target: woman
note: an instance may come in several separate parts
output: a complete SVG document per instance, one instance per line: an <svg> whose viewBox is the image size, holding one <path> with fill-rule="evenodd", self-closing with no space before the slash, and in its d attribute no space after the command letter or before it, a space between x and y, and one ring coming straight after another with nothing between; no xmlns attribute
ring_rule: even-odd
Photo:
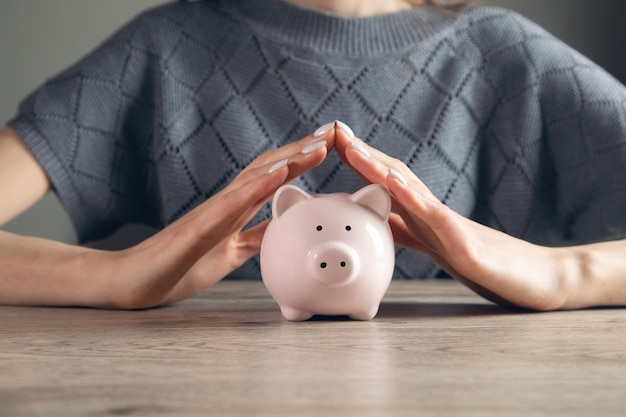
<svg viewBox="0 0 626 417"><path fill-rule="evenodd" d="M486 8L443 8L430 2L299 0L179 2L144 13L85 58L29 96L0 138L0 223L9 220L53 188L69 213L83 242L107 234L125 222L137 220L163 229L156 235L125 251L106 252L0 232L0 302L8 304L71 305L122 308L142 308L171 303L196 294L232 272L238 277L258 276L253 257L258 251L267 216L266 203L280 185L293 180L311 192L353 191L366 181L385 185L394 198L396 214L390 220L398 246L396 275L414 277L440 275L444 271L492 301L544 311L626 303L625 265L618 253L624 246L624 189L615 169L625 161L624 87L597 67L531 23L508 11Z"/></svg>

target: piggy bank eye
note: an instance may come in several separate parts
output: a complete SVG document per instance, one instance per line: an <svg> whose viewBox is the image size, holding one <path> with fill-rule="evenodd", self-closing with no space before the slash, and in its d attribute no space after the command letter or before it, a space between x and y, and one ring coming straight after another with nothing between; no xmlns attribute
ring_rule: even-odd
<svg viewBox="0 0 626 417"><path fill-rule="evenodd" d="M317 231L320 231L324 228L320 225L318 225L316 228Z"/></svg>
<svg viewBox="0 0 626 417"><path fill-rule="evenodd" d="M346 231L350 231L352 229L350 225L347 225L345 228Z"/></svg>

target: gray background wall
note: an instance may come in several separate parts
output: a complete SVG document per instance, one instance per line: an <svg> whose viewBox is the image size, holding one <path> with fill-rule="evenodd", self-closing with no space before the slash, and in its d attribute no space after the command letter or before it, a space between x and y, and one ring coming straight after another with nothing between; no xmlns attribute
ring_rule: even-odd
<svg viewBox="0 0 626 417"><path fill-rule="evenodd" d="M0 2L0 122L4 122L14 114L17 105L22 98L49 77L68 66L98 44L117 28L142 10L166 2L161 0L20 0ZM626 38L623 23L626 10L626 2L619 0L483 0L481 4L490 4L516 10L538 23L598 63L626 84L626 56L623 43ZM1 228L8 231L74 243L76 239L70 222L53 194L49 194L40 203ZM114 248L123 247L150 233L144 228L130 227L123 230L104 242L97 242L94 246Z"/></svg>

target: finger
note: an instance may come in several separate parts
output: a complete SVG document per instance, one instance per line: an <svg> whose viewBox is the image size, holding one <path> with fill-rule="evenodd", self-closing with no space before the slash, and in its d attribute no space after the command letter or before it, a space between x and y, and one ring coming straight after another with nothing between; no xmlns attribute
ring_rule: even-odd
<svg viewBox="0 0 626 417"><path fill-rule="evenodd" d="M324 139L320 139L305 146L290 147L291 150L295 149L299 151L279 160L267 159L265 165L257 166L250 165L245 170L240 173L223 189L212 197L214 198L220 198L230 192L257 180L258 176L287 167L289 173L285 179L285 182L289 182L306 171L322 163L328 154L329 143ZM273 156L287 156L282 154L273 153Z"/></svg>
<svg viewBox="0 0 626 417"><path fill-rule="evenodd" d="M427 248L425 244L418 239L416 237L406 224L400 215L396 213L391 213L389 220L389 225L392 231L395 244L404 248L405 248L422 252L426 252Z"/></svg>
<svg viewBox="0 0 626 417"><path fill-rule="evenodd" d="M260 252L261 242L270 220L266 220L238 234L236 241L237 251L240 253L241 263L245 262L246 260Z"/></svg>
<svg viewBox="0 0 626 417"><path fill-rule="evenodd" d="M398 159L390 156L368 145L358 138L354 138L345 150L345 156L352 168L370 182L386 186L386 180L389 173L393 172L395 177L402 182L419 191L425 197L436 199L430 191L408 166Z"/></svg>
<svg viewBox="0 0 626 417"><path fill-rule="evenodd" d="M399 162L392 162L390 157L379 151L367 145L357 137L351 139L348 143L342 142L340 145L338 139L337 144L337 149L339 154L343 154L342 158L349 167L366 182L378 184L386 187L386 178L389 172L390 168L399 165Z"/></svg>
<svg viewBox="0 0 626 417"><path fill-rule="evenodd" d="M239 187L255 182L258 175L262 175L279 170L287 170L287 174L280 185L287 183L303 173L317 166L323 162L327 155L327 145L326 141L322 140L314 143L306 147L298 153L280 161L273 163L269 163L262 167L250 169L246 174L235 179L224 191L223 195ZM273 195L274 190L255 204L250 206L246 215L242 215L242 221L237 223L237 227L242 228L254 215Z"/></svg>
<svg viewBox="0 0 626 417"><path fill-rule="evenodd" d="M245 225L253 215L252 210L258 209L287 179L289 172L286 159L282 164L270 164L251 170L251 175L245 180L240 178L230 184L224 190L208 199L159 233L154 236L157 244L161 243L174 245L178 257L187 254L187 258L194 262L205 252Z"/></svg>
<svg viewBox="0 0 626 417"><path fill-rule="evenodd" d="M424 184L418 179L414 177L409 181L395 172L391 171L386 175L385 184L388 190L401 208L401 213L405 213L405 220L410 217L411 221L423 225L423 228L430 229L436 231L449 224L453 213L447 206L436 199Z"/></svg>
<svg viewBox="0 0 626 417"><path fill-rule="evenodd" d="M247 206L247 211L238 213L235 209L230 212L240 218L237 221L232 223L233 231L238 231L245 226L265 203L270 200L276 190L279 186L289 182L306 171L315 167L322 163L328 154L328 146L326 140L318 140L303 148L297 153L277 162L271 162L261 167L249 169L246 174L238 177L219 195L219 199L225 199L228 201L230 193L239 189L249 187L250 184L254 184L258 182L257 176L272 175L283 171L287 172L281 183L277 186L269 189L254 202L250 201L246 202ZM253 197L253 192L247 197ZM246 194L251 192L247 189Z"/></svg>
<svg viewBox="0 0 626 417"><path fill-rule="evenodd" d="M288 158L275 163L272 162L258 168L251 169L247 178L240 178L232 183L218 196L214 196L205 202L206 208L202 210L202 219L198 220L205 223L204 232L207 236L215 236L220 240L244 227L264 203L268 201L279 187L289 181L290 172Z"/></svg>
<svg viewBox="0 0 626 417"><path fill-rule="evenodd" d="M326 141L319 141L311 144L298 153L288 158L288 163L289 173L285 182L289 182L311 169L320 165L324 161L328 154L328 147Z"/></svg>
<svg viewBox="0 0 626 417"><path fill-rule="evenodd" d="M418 250L423 252L432 251L436 252L442 249L441 241L434 230L447 218L448 210L446 206L441 203L423 183L403 162L367 145L356 137L349 141L338 135L336 142L336 146L339 152L343 151L354 170L368 181L382 185L389 190L393 198L394 210L399 213L407 224L408 228L401 237L406 238L403 243L409 246L416 245L419 239L421 246ZM413 234L414 241L406 233Z"/></svg>
<svg viewBox="0 0 626 417"><path fill-rule="evenodd" d="M420 252L428 256L432 259L442 268L453 276L454 271L448 263L435 249L430 243L428 239L421 237L432 234L424 227L425 233L421 232L420 229L416 229L415 225L412 227L407 226L401 216L393 213L390 217L390 225L394 238L394 242L399 246Z"/></svg>
<svg viewBox="0 0 626 417"><path fill-rule="evenodd" d="M287 158L292 155L305 151L308 147L317 142L322 141L326 141L327 151L329 151L334 147L335 139L335 133L334 129L327 129L328 124L322 126L312 133L297 141L289 143L276 149L268 151L260 155L252 162L248 166L244 171L250 168L254 168L258 167Z"/></svg>
<svg viewBox="0 0 626 417"><path fill-rule="evenodd" d="M247 181L257 175L253 170L267 166L271 167L274 166L279 167L287 162L294 168L293 172L296 173L291 179L309 169L320 164L328 154L329 151L332 147L326 139L329 134L326 134L314 141L308 141L301 142L296 146L291 146L277 150L264 154L244 169L227 187L235 187L238 182L242 181ZM295 151L292 153L286 153L286 150ZM301 164L301 168L296 168ZM263 164L259 163L264 160Z"/></svg>

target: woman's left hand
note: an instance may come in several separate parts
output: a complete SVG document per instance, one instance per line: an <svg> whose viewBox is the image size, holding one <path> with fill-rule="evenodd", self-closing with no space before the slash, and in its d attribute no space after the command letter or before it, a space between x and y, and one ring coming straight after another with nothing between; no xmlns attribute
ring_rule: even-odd
<svg viewBox="0 0 626 417"><path fill-rule="evenodd" d="M338 129L336 136L336 148L344 162L367 181L385 186L393 197L395 214L391 215L390 222L396 243L401 246L425 253L453 277L487 299L503 305L512 305L537 310L547 310L582 307L568 303L568 295L572 290L573 281L568 269L570 256L566 249L542 247L513 237L470 220L456 213L438 200L404 163L368 146L362 141Z"/></svg>

